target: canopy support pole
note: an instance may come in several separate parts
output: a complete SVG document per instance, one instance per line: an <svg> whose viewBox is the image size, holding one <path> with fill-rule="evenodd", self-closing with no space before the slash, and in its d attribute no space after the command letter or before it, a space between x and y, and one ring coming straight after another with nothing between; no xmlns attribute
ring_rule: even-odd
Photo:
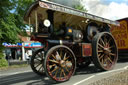
<svg viewBox="0 0 128 85"><path fill-rule="evenodd" d="M31 26L31 20L29 16L29 24L30 34L30 36L32 31Z"/></svg>
<svg viewBox="0 0 128 85"><path fill-rule="evenodd" d="M37 34L38 30L38 20L37 15L37 11L35 11L35 17L36 25L36 29L35 31Z"/></svg>
<svg viewBox="0 0 128 85"><path fill-rule="evenodd" d="M47 10L48 21L49 19L51 23L51 27L49 27L50 31L50 33L53 33L54 31L53 26L54 28L54 11L50 10Z"/></svg>

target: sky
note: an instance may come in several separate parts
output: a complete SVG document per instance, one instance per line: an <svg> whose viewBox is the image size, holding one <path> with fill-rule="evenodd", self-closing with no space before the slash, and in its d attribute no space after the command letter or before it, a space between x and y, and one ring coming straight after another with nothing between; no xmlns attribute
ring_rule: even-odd
<svg viewBox="0 0 128 85"><path fill-rule="evenodd" d="M111 2L115 2L120 4L121 3L127 3L128 5L128 0L102 0L100 1L111 3Z"/></svg>
<svg viewBox="0 0 128 85"><path fill-rule="evenodd" d="M82 3L83 5L88 11L88 13L99 16L105 18L112 20L116 20L128 17L128 0L50 0L51 1L65 5L70 6L74 4L77 4L81 1L81 5Z"/></svg>
<svg viewBox="0 0 128 85"><path fill-rule="evenodd" d="M90 13L94 15L95 15L109 19L114 20L116 20L128 17L128 0L83 0L82 3L84 7L88 10L88 13Z"/></svg>

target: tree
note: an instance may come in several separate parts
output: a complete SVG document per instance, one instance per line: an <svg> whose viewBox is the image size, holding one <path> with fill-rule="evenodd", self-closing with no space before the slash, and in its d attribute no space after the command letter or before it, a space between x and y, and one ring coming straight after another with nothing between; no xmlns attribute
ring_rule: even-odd
<svg viewBox="0 0 128 85"><path fill-rule="evenodd" d="M25 13L26 8L27 10L28 5L29 5L35 0L3 0L5 1L1 1L0 6L0 11L1 9L0 16L1 14L0 19L0 44L1 46L3 42L15 43L19 41L18 36L20 34L24 34L25 32L26 25L23 22L23 17Z"/></svg>
<svg viewBox="0 0 128 85"><path fill-rule="evenodd" d="M0 41L1 45L3 42L7 42L14 43L19 41L18 36L17 38L19 31L20 33L20 29L16 26L15 22L16 24L16 19L15 19L13 14L7 14L9 15L5 18L1 18L0 21L0 25L1 23L0 28Z"/></svg>
<svg viewBox="0 0 128 85"><path fill-rule="evenodd" d="M15 26L16 19L15 19L13 14L10 12L14 7L14 3L13 3L9 0L3 0L5 1L1 1L0 6L0 11L1 9L0 16L1 14L0 19L0 44L1 46L3 42L12 42L13 43L14 41L18 41L17 40L16 36L19 31L16 25Z"/></svg>
<svg viewBox="0 0 128 85"><path fill-rule="evenodd" d="M27 5L29 5L35 0L0 0L1 4L0 2L0 11L1 9L0 16L0 68L2 64L3 65L5 65L3 66L7 65L7 63L4 58L2 52L3 54L3 48L2 43L4 42L15 43L20 41L18 36L19 34L23 34L25 32L24 28L25 30L26 25L23 24L23 16L27 7L29 6Z"/></svg>
<svg viewBox="0 0 128 85"><path fill-rule="evenodd" d="M77 5L75 5L74 8L84 12L87 12L86 8L83 8L85 7L81 4Z"/></svg>
<svg viewBox="0 0 128 85"><path fill-rule="evenodd" d="M23 18L26 11L30 4L32 4L32 2L36 1L34 0L15 0L16 5L15 3L15 9L14 13L15 17L18 21L19 22L16 22L17 27L23 30L27 29L26 28L26 26L23 22Z"/></svg>
<svg viewBox="0 0 128 85"><path fill-rule="evenodd" d="M8 64L4 57L3 56L3 51L4 47L2 45L3 42L12 42L12 43L18 40L17 35L17 34L19 31L20 30L16 27L15 22L16 21L13 14L10 12L14 7L14 3L13 3L9 0L3 0L5 1L2 0L0 4L0 11L1 9L0 16L0 67L5 66L9 65Z"/></svg>

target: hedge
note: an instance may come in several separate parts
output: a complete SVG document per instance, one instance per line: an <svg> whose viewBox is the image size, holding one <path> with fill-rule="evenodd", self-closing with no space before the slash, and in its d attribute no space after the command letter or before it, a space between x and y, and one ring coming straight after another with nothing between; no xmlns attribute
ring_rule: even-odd
<svg viewBox="0 0 128 85"><path fill-rule="evenodd" d="M8 63L3 54L3 48L1 46L0 51L0 67L7 67L8 65Z"/></svg>

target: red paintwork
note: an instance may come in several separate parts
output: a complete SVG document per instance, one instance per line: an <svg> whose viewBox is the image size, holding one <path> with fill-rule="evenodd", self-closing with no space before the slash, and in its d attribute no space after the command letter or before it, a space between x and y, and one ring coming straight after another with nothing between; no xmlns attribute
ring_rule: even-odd
<svg viewBox="0 0 128 85"><path fill-rule="evenodd" d="M92 47L90 43L89 44L85 43L86 44L82 44L82 55L85 56L92 56Z"/></svg>

